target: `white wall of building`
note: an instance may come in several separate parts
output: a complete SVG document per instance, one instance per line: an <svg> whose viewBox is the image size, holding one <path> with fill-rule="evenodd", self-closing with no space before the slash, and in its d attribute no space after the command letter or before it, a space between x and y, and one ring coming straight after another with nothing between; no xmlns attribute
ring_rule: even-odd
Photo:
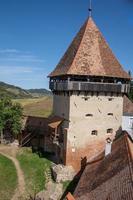
<svg viewBox="0 0 133 200"><path fill-rule="evenodd" d="M133 139L133 115L131 116L123 116L122 119L122 128L123 132L125 129L132 137Z"/></svg>
<svg viewBox="0 0 133 200"><path fill-rule="evenodd" d="M104 140L110 135L108 134L107 133L107 129L113 129L113 135L115 136L116 132L120 129L121 129L122 121L123 100L122 96L105 96L101 94L98 96L86 96L86 100L84 95L72 95L70 99L70 118L69 131L68 140L75 144L75 146L80 147L94 142L94 141L99 139ZM91 134L93 130L97 130L97 136L95 136ZM87 114L92 114L92 116L87 116ZM107 114L111 113L113 115L112 116Z"/></svg>

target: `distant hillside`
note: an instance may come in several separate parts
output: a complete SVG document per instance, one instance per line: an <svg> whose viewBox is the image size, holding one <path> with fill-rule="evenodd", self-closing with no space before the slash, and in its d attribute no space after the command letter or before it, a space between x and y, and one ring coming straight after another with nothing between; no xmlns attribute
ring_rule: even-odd
<svg viewBox="0 0 133 200"><path fill-rule="evenodd" d="M32 96L28 91L23 89L19 87L17 87L13 85L7 84L3 82L0 82L0 97L7 96L13 98L32 98Z"/></svg>
<svg viewBox="0 0 133 200"><path fill-rule="evenodd" d="M45 89L28 89L30 90L26 90L31 94L32 94L33 97L40 97L47 96L51 96L52 93L49 91Z"/></svg>
<svg viewBox="0 0 133 200"><path fill-rule="evenodd" d="M31 98L40 97L48 95L52 94L49 92L51 91L49 91L45 89L36 89L26 90L19 87L17 87L13 85L8 84L3 82L0 82L0 97L8 96L8 97L17 99L18 97L18 99L21 98Z"/></svg>

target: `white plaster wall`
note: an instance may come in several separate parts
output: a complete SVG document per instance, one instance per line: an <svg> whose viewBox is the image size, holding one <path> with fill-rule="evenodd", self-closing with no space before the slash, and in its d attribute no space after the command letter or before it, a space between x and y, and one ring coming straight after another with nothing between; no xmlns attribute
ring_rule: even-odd
<svg viewBox="0 0 133 200"><path fill-rule="evenodd" d="M90 144L98 140L105 140L111 134L107 134L107 129L108 129L112 128L114 131L112 135L115 135L116 131L118 131L122 125L123 100L122 96L112 96L114 97L101 95L97 96L87 96L88 100L85 100L84 95L80 95L78 96L75 94L70 97L70 120L68 134L68 138L69 144L70 142L74 148L83 147L88 144ZM98 135L96 136L91 134L91 133L94 129L98 131ZM93 116L91 117L86 117L86 114L93 114ZM113 113L113 116L108 116L108 113ZM113 98L112 101L109 101L109 98Z"/></svg>
<svg viewBox="0 0 133 200"><path fill-rule="evenodd" d="M133 129L131 127L131 121L129 120L133 119L133 116L123 116L122 119L122 130L126 130L131 136L133 139Z"/></svg>
<svg viewBox="0 0 133 200"><path fill-rule="evenodd" d="M68 146L72 146L72 151L75 151L77 147L78 148L83 148L89 145L97 143L99 141L105 141L106 144L106 139L107 137L111 137L113 139L116 133L121 127L122 130L122 125L123 103L123 97L121 96L113 96L101 94L97 96L95 95L93 96L89 95L85 97L84 94L80 94L79 97L76 93L70 96L60 95L54 95L53 102L53 109L54 115L56 115L62 117L67 120L63 123L64 133L65 134L64 139L64 148ZM98 131L98 135L96 136L91 134L93 130L97 130ZM107 134L107 129L113 129L113 134ZM87 117L86 114L91 114L94 116L90 117ZM113 113L113 116L109 116L108 113ZM112 98L112 101L109 101L110 98ZM84 99L87 98L87 100Z"/></svg>

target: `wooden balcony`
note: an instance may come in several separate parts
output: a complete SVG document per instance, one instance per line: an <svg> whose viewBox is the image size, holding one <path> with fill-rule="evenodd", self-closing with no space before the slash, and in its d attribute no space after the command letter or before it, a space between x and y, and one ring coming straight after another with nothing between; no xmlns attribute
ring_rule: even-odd
<svg viewBox="0 0 133 200"><path fill-rule="evenodd" d="M130 89L130 88L129 84L125 84L111 83L92 82L86 82L70 81L62 82L50 82L50 89L53 91L78 91L95 92L106 92L123 93L128 93Z"/></svg>

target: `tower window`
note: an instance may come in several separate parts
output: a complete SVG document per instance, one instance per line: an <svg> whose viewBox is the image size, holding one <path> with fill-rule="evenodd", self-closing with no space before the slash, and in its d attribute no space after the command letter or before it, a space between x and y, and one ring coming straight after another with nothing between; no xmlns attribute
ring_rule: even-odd
<svg viewBox="0 0 133 200"><path fill-rule="evenodd" d="M98 135L98 131L97 130L93 130L91 133L91 135L96 135L97 136Z"/></svg>
<svg viewBox="0 0 133 200"><path fill-rule="evenodd" d="M96 96L98 97L99 96L99 92L96 92Z"/></svg>
<svg viewBox="0 0 133 200"><path fill-rule="evenodd" d="M88 117L92 117L94 115L92 114L87 114L84 116Z"/></svg>
<svg viewBox="0 0 133 200"><path fill-rule="evenodd" d="M82 97L86 102L89 98L90 97Z"/></svg>
<svg viewBox="0 0 133 200"><path fill-rule="evenodd" d="M108 98L109 101L112 101L114 99L112 98Z"/></svg>
<svg viewBox="0 0 133 200"><path fill-rule="evenodd" d="M113 133L113 129L111 128L109 129L107 129L107 134L111 133L112 134Z"/></svg>
<svg viewBox="0 0 133 200"><path fill-rule="evenodd" d="M108 113L109 116L113 116L113 113Z"/></svg>

